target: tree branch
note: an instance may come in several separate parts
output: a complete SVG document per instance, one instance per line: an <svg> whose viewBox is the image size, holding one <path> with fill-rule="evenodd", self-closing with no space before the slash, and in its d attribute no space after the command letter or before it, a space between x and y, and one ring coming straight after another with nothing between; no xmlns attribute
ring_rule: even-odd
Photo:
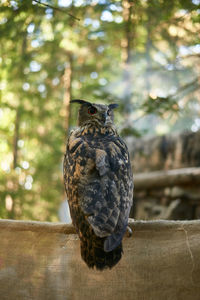
<svg viewBox="0 0 200 300"><path fill-rule="evenodd" d="M48 4L41 2L37 0L32 0L35 2L44 6L52 9L55 10L65 13L74 19L80 21L80 19L69 13L65 11L64 10L57 7L52 6Z"/></svg>

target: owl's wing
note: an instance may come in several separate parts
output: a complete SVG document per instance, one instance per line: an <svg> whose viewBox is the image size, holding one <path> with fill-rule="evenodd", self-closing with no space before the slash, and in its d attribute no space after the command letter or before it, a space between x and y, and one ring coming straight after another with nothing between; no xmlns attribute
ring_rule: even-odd
<svg viewBox="0 0 200 300"><path fill-rule="evenodd" d="M132 175L129 157L127 147L120 138L116 137L107 143L102 142L101 146L93 146L83 138L76 139L71 143L70 152L73 161L76 161L76 165L74 169L74 177L75 181L78 186L78 192L80 199L80 205L95 233L98 237L106 237L104 245L104 250L109 252L113 250L121 241L127 226L130 209L132 202Z"/></svg>
<svg viewBox="0 0 200 300"><path fill-rule="evenodd" d="M130 211L132 205L133 195L133 182L132 171L129 156L128 150L126 145L120 137L115 137L112 142L108 144L106 148L106 152L108 156L110 167L107 174L108 182L111 180L112 184L116 184L115 204L116 208L119 209L119 214L116 225L109 236L106 239L104 243L104 250L107 252L111 251L117 247L121 241L127 228ZM111 190L108 186L108 192L112 194L112 187ZM116 199L119 198L119 203Z"/></svg>

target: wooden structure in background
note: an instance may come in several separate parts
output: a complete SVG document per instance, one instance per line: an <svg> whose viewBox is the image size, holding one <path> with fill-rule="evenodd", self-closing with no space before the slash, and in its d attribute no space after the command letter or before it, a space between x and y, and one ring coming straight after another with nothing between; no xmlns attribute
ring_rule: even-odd
<svg viewBox="0 0 200 300"><path fill-rule="evenodd" d="M134 177L134 182L136 191L137 190L143 190L157 188L165 187L178 186L184 186L188 184L191 185L191 184L195 185L200 184L200 169L199 167L197 168L186 168L167 170L163 171L159 171L144 173L136 174Z"/></svg>
<svg viewBox="0 0 200 300"><path fill-rule="evenodd" d="M134 199L134 206L130 216L136 219L151 220L161 219L176 220L187 220L200 219L200 130L196 132L190 131L163 136L147 137L137 139L129 136L126 141L129 148L132 164L135 184Z"/></svg>
<svg viewBox="0 0 200 300"><path fill-rule="evenodd" d="M181 168L200 167L200 130L196 132L187 131L177 134L173 134L162 136L146 137L138 139L139 138L130 137L125 140L127 144L130 152L131 159L133 166L134 173L149 172L155 171L177 169Z"/></svg>
<svg viewBox="0 0 200 300"><path fill-rule="evenodd" d="M200 221L172 221L130 222L134 235L130 238L125 237L123 242L124 246L124 254L122 259L115 268L101 272L89 269L81 259L79 247L79 240L72 226L61 223L46 223L4 220L0 220L0 300L7 300L80 300L84 299L107 300L160 300L200 300Z"/></svg>
<svg viewBox="0 0 200 300"><path fill-rule="evenodd" d="M193 167L191 168L184 168L168 170L164 170L145 173L134 174L134 206L131 213L131 218L147 220L149 219L154 220L158 219L181 220L200 219L200 167Z"/></svg>

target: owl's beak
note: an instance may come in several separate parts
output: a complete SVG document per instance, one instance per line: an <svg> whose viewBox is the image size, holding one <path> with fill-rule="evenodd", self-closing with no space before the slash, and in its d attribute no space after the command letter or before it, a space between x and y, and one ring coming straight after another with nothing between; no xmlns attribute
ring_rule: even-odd
<svg viewBox="0 0 200 300"><path fill-rule="evenodd" d="M104 123L104 125L108 125L108 124L112 123L110 117L107 113L108 112L106 112L102 114L102 119Z"/></svg>
<svg viewBox="0 0 200 300"><path fill-rule="evenodd" d="M103 113L102 116L102 120L105 124L106 120L106 113Z"/></svg>
<svg viewBox="0 0 200 300"><path fill-rule="evenodd" d="M106 112L102 114L102 119L105 125L106 123L107 117L107 113Z"/></svg>

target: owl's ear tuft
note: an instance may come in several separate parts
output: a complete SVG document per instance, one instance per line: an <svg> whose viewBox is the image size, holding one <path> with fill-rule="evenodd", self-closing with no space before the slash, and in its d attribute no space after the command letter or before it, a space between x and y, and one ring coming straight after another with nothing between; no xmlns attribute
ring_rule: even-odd
<svg viewBox="0 0 200 300"><path fill-rule="evenodd" d="M91 103L87 101L79 99L73 99L75 100L71 100L70 103L77 103L82 105L86 104L87 105L91 105Z"/></svg>
<svg viewBox="0 0 200 300"><path fill-rule="evenodd" d="M113 104L109 104L108 106L110 110L111 108L111 110L116 108L120 105L114 103Z"/></svg>

